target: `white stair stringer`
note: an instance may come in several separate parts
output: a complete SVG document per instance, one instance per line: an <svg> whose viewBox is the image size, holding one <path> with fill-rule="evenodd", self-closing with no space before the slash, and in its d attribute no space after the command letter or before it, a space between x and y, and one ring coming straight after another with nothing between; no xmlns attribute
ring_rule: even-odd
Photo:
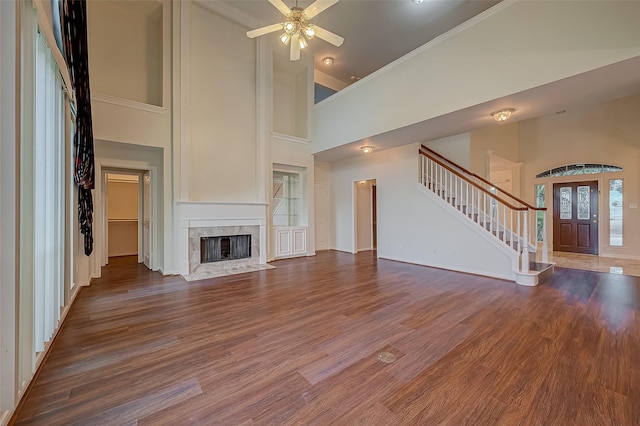
<svg viewBox="0 0 640 426"><path fill-rule="evenodd" d="M512 279L518 284L528 286L534 286L550 277L553 273L553 264L542 270L528 270L524 273L520 264L521 260L520 254L518 249L519 245L526 245L530 258L530 262L535 260L537 250L533 245L526 243L524 239L516 233L506 227L499 225L484 212L476 209L467 213L467 209L465 205L461 205L455 206L448 201L446 196L443 197L434 192L421 183L417 183L418 190L430 198L440 207L449 213L463 224L504 253L511 259L513 275ZM514 236L516 237L514 246L507 243L499 237L501 231L505 233L509 236L508 242L512 241ZM489 223L493 221L493 232L482 225ZM482 220L477 221L471 218L475 214L481 215Z"/></svg>
<svg viewBox="0 0 640 426"><path fill-rule="evenodd" d="M517 271L519 267L519 256L517 252L508 246L488 231L484 227L480 226L465 214L420 183L417 183L417 189L431 199L440 207L449 213L461 223L490 243L510 258L512 265L512 270ZM512 279L516 279L515 273Z"/></svg>

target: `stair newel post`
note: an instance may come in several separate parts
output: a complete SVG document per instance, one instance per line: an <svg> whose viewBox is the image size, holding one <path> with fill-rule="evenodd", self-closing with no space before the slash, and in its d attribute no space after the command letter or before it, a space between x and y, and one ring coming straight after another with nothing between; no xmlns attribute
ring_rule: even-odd
<svg viewBox="0 0 640 426"><path fill-rule="evenodd" d="M548 247L547 238L546 221L547 211L543 209L543 213L542 218L543 218L542 229L542 262L544 263L548 263Z"/></svg>
<svg viewBox="0 0 640 426"><path fill-rule="evenodd" d="M521 267L523 273L529 273L529 247L528 249L529 241L528 229L529 227L528 214L528 210L522 211L523 217L523 226L524 224L523 235L524 245L522 253L522 269Z"/></svg>

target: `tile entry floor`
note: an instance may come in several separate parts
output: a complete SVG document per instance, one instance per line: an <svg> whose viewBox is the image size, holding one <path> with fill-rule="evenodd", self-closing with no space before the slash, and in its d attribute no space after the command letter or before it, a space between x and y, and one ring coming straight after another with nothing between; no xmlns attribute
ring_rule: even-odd
<svg viewBox="0 0 640 426"><path fill-rule="evenodd" d="M561 252L549 252L549 262L555 262L556 266L584 270L602 272L640 277L640 260L624 259L605 257L595 255Z"/></svg>

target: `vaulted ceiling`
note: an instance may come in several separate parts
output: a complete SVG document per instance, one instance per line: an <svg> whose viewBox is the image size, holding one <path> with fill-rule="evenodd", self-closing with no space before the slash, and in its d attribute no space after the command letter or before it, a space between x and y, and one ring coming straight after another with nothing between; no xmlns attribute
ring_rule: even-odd
<svg viewBox="0 0 640 426"><path fill-rule="evenodd" d="M303 56L313 54L315 68L348 84L368 75L499 3L499 0L424 0L420 5L411 0L342 0L314 18L312 22L343 37L345 41L341 47L335 47L324 41L314 38L303 52ZM370 138L365 141L356 141L315 155L321 161L333 161L359 154L359 147L364 143L376 145L377 149L384 149L397 145L399 141L410 143L438 138L499 124L490 119L489 112L506 105L514 107L519 111L515 121L547 115L556 112L626 96L640 92L640 56L619 63L505 97ZM224 4L252 18L261 26L284 21L282 15L266 0L222 0ZM335 58L332 67L324 66L322 59L328 56ZM299 7L307 7L313 0L299 0ZM290 7L296 5L295 0L282 0ZM278 37L278 32L263 37Z"/></svg>
<svg viewBox="0 0 640 426"><path fill-rule="evenodd" d="M311 22L343 37L345 41L341 47L337 47L317 38L312 39L309 46L303 50L303 55L313 54L314 58L315 68L346 83L354 82L351 77L362 78L390 63L498 3L498 0L426 0L418 5L411 0L341 0L314 18ZM260 22L260 26L284 21L282 14L266 0L227 0L223 2ZM321 61L326 57L334 57L334 64L328 68ZM299 0L298 5L304 8L311 4L312 0ZM289 7L296 6L296 0L283 0ZM280 33L272 33L263 37L277 38Z"/></svg>

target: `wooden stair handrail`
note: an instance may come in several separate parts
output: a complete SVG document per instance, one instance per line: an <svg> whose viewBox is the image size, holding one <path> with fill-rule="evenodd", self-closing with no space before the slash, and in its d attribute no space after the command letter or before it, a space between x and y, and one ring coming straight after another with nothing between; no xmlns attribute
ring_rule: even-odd
<svg viewBox="0 0 640 426"><path fill-rule="evenodd" d="M422 144L420 148L446 161L451 164L455 167L487 184L513 199L526 206L530 209L538 211L547 211L546 207L534 207L528 203L515 196L500 188L496 185L487 180L480 176L470 171L438 153L423 145Z"/></svg>
<svg viewBox="0 0 640 426"><path fill-rule="evenodd" d="M478 189L493 198L505 205L513 210L520 211L525 211L529 209L526 207L518 207L514 206L502 198L491 192L487 190L471 180L470 179L441 161L429 155L429 153L419 150L420 154L430 159L441 166L447 170Z"/></svg>

